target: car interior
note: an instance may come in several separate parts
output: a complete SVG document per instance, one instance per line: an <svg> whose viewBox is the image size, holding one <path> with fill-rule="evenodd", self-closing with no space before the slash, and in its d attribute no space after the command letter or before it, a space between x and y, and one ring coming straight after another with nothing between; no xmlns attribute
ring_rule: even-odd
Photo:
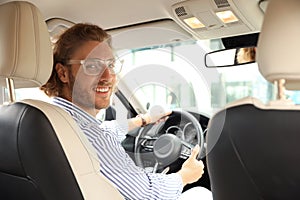
<svg viewBox="0 0 300 200"><path fill-rule="evenodd" d="M121 144L134 162L148 173L172 173L178 171L189 156L193 147L198 144L201 148L198 158L205 163L205 173L197 182L184 186L183 192L195 186L202 186L212 191L213 199L221 200L234 199L298 199L300 193L297 189L300 184L300 177L297 172L300 164L298 149L298 121L300 98L298 54L300 25L298 20L300 13L300 2L296 0L157 0L150 1L138 0L106 0L77 2L73 0L53 1L25 0L20 1L0 0L0 184L0 199L124 199L113 184L99 172L101 164L94 149L73 119L62 109L54 105L38 88L48 80L52 70L53 55L52 46L62 32L77 23L90 23L98 25L110 34L117 57L124 61L122 72L118 77L117 89L108 108L100 111L97 117L101 120L124 120L152 110L158 104L174 110L166 121L131 130L127 133ZM251 52L251 59L245 58L246 53L242 52Z"/></svg>

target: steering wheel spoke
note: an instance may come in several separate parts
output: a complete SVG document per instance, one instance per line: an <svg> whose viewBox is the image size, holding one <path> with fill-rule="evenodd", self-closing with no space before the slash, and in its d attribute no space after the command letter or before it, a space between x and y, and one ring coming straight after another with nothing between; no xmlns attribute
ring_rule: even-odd
<svg viewBox="0 0 300 200"><path fill-rule="evenodd" d="M143 140L142 141L141 144L140 144L142 148L146 151L153 152L154 144L154 143L157 139L158 138L145 137L141 139Z"/></svg>
<svg viewBox="0 0 300 200"><path fill-rule="evenodd" d="M193 145L183 140L181 140L182 145L189 149L193 149L195 147Z"/></svg>
<svg viewBox="0 0 300 200"><path fill-rule="evenodd" d="M180 158L186 159L191 155L191 151L193 147L190 147L193 145L189 145L189 147L188 147L184 145L183 147L182 145L181 153L180 154Z"/></svg>
<svg viewBox="0 0 300 200"><path fill-rule="evenodd" d="M141 146L144 150L149 151L153 151L153 143L152 143L148 140L144 140L143 142L142 140Z"/></svg>

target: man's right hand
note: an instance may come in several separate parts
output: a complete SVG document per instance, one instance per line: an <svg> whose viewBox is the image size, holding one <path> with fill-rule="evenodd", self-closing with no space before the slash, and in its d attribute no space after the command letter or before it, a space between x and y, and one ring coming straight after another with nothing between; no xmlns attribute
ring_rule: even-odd
<svg viewBox="0 0 300 200"><path fill-rule="evenodd" d="M204 172L204 165L202 161L201 160L197 160L197 156L199 152L200 148L198 144L197 146L194 147L189 158L183 163L181 170L177 172L177 173L181 175L184 187L187 184L195 182L199 179L200 179Z"/></svg>

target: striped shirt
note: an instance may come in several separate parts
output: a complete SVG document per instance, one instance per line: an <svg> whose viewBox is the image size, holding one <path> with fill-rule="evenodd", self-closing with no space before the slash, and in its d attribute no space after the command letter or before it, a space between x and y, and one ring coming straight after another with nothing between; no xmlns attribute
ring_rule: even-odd
<svg viewBox="0 0 300 200"><path fill-rule="evenodd" d="M170 174L150 173L145 172L144 169L137 166L125 151L118 138L126 133L128 129L127 125L119 125L116 121L108 123L98 120L75 105L64 99L57 97L53 97L53 103L65 109L74 119L87 137L89 141L96 150L100 164L100 171L106 178L110 180L124 197L131 200L152 200L157 199L172 200L176 199L181 195L183 187L182 180L179 174L175 173Z"/></svg>

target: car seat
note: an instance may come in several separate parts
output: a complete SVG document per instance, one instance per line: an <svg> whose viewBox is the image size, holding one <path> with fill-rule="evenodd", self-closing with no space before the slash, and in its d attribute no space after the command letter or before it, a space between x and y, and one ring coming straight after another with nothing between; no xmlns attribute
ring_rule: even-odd
<svg viewBox="0 0 300 200"><path fill-rule="evenodd" d="M47 81L52 71L52 51L49 34L43 17L37 7L29 2L21 1L0 4L0 85L9 96L9 103L0 106L0 199L10 200L19 199L41 200L46 199L50 200L105 199L123 199L119 192L105 177L100 174L100 165L95 152L80 129L69 114L62 109L46 102L31 99L19 101L15 101L14 89L25 87L38 87Z"/></svg>

